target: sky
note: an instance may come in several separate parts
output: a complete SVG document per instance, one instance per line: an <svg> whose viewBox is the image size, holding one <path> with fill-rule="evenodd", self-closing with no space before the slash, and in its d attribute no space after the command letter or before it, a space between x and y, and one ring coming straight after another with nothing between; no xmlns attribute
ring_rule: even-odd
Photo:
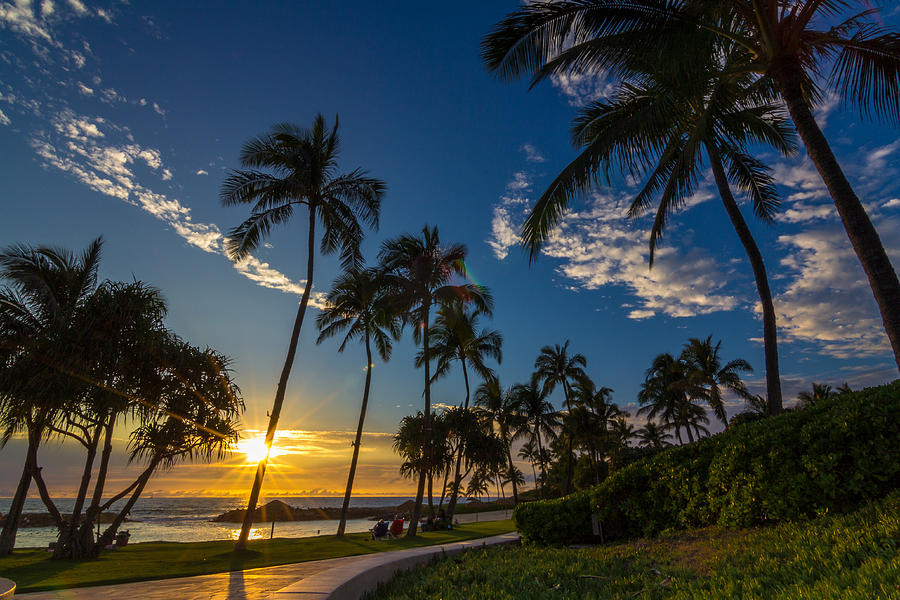
<svg viewBox="0 0 900 600"><path fill-rule="evenodd" d="M240 145L280 121L308 125L317 113L340 120L343 170L361 167L388 183L379 231L368 234L363 252L373 262L384 239L437 224L442 241L466 243L471 279L490 288L496 301L492 326L504 335L503 361L496 370L504 387L528 380L540 347L571 340L571 350L585 355L594 382L614 389L613 400L631 412L647 367L659 352L677 353L690 337L721 339L724 359L744 358L757 369L747 379L752 391L764 392L762 330L751 270L708 177L668 229L652 271L647 267L647 220L630 221L623 215L638 182L617 178L578 201L535 263L530 265L516 238L527 209L575 153L569 139L569 125L579 106L607 95L612 86L603 76L563 76L529 89L526 82L499 82L486 71L479 58L479 41L516 4L513 0L469 3L339 2L195 3L95 3L82 0L0 1L0 244L49 244L77 250L103 235L102 277L114 280L138 279L160 288L168 302L167 326L196 345L209 345L230 357L246 403L245 436L254 437L265 425L305 275L305 230L302 218L274 232L257 254L235 265L225 257L223 239L247 214L245 207L222 208L217 196L228 169L238 168ZM766 261L778 315L781 373L786 400L816 382L857 387L891 382L898 375L872 294L817 172L803 152L788 158L760 148L757 155L771 165L785 204L774 225L749 222ZM333 495L344 486L365 372L363 349L351 346L339 355L335 339L317 346L311 319L304 328L279 427L282 432L264 495ZM864 121L833 97L825 97L815 113L896 265L900 263L900 135L895 127ZM376 363L357 488L363 494L410 493L414 484L399 477L389 438L402 417L421 409L422 373L413 368L414 344L407 332L388 364ZM154 478L147 491L156 495L244 494L254 466L238 453L215 466L184 465ZM52 441L40 454L53 493L71 494L81 458L76 448ZM0 496L10 495L22 461L22 442L16 438L0 451ZM462 377L455 372L434 387L433 399L440 407L463 400ZM318 258L314 289L323 293L339 272L335 257ZM114 483L135 476L124 457L127 426L118 430ZM897 28L896 8L884 21Z"/></svg>

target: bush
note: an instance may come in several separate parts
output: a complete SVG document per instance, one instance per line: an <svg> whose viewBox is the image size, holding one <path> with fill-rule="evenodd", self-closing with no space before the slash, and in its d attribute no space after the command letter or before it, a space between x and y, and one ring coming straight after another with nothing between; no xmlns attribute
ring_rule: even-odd
<svg viewBox="0 0 900 600"><path fill-rule="evenodd" d="M590 511L598 513L606 539L658 534L662 530L711 525L739 527L768 522L801 520L830 512L847 512L867 499L880 497L900 486L900 381L884 386L845 394L827 402L755 422L748 422L693 444L673 448L625 467L594 488L550 502L530 503L528 510L516 511L516 522L526 539L545 543L566 544L590 534ZM565 526L551 525L554 515L563 515Z"/></svg>
<svg viewBox="0 0 900 600"><path fill-rule="evenodd" d="M590 496L588 490L583 490L561 498L519 504L514 511L513 520L524 540L549 545L569 543L589 537L592 531L591 524Z"/></svg>

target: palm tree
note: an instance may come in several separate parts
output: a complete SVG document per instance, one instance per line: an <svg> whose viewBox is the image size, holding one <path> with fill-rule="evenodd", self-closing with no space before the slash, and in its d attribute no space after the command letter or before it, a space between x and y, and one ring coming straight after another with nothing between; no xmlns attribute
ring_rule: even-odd
<svg viewBox="0 0 900 600"><path fill-rule="evenodd" d="M479 311L470 309L463 301L456 300L442 306L438 310L434 325L430 330L431 339L429 345L436 366L432 381L448 374L453 363L458 361L462 369L465 388L465 397L463 410L468 411L470 399L470 387L468 373L469 363L485 381L493 379L496 375L485 363L485 358L494 358L498 363L502 362L502 335L494 330L478 330ZM463 449L461 445L457 451L453 486L446 517L452 522L458 497ZM424 351L416 356L416 367L422 366Z"/></svg>
<svg viewBox="0 0 900 600"><path fill-rule="evenodd" d="M546 389L538 384L534 377L528 385L516 384L509 391L519 409L522 418L521 431L530 433L532 441L537 443L537 453L536 458L541 470L541 489L542 493L547 480L546 465L547 461L542 439L554 440L557 436L557 429L559 425L559 414L547 399Z"/></svg>
<svg viewBox="0 0 900 600"><path fill-rule="evenodd" d="M728 422L722 395L722 388L730 390L743 399L752 398L740 376L741 372L752 372L751 366L743 359L735 359L723 365L719 353L721 341L713 346L710 336L703 340L691 338L682 351L680 359L687 367L689 392L692 398L701 398L707 402L715 415L727 428Z"/></svg>
<svg viewBox="0 0 900 600"><path fill-rule="evenodd" d="M487 430L492 431L495 423L499 432L499 437L503 444L505 457L507 461L505 468L501 468L500 472L512 473L514 468L511 450L511 445L514 434L519 430L524 422L520 414L517 396L503 391L498 379L492 379L478 386L475 393L475 404L481 409L480 414L482 422ZM518 482L516 478L511 478L514 504L518 504Z"/></svg>
<svg viewBox="0 0 900 600"><path fill-rule="evenodd" d="M483 42L483 56L489 68L502 77L511 78L530 72L536 82L558 72L607 72L627 78L635 62L656 63L659 69L685 74L696 68L697 51L708 49L708 36L715 36L740 56L732 64L731 74L749 73L774 86L784 102L811 159L829 191L856 254L866 274L880 310L884 326L900 369L900 281L863 204L854 192L814 116L813 108L826 93L834 93L847 104L857 106L862 114L900 121L900 35L879 23L876 10L866 0L736 0L727 3L704 0L635 0L625 3L614 0L581 0L527 4L509 15ZM830 68L830 77L820 77Z"/></svg>
<svg viewBox="0 0 900 600"><path fill-rule="evenodd" d="M245 143L241 153L242 170L233 170L223 184L220 195L222 203L227 206L252 204L250 217L230 231L227 248L230 257L237 261L248 258L274 226L288 222L297 208L305 206L308 212L306 281L291 334L286 358L280 375L265 437L265 445L270 449L273 442L313 283L317 223L321 222L323 230L319 248L324 255L339 251L344 267L358 266L361 261L359 246L364 234L361 222L376 229L386 184L358 169L345 173L338 173L339 150L338 119L329 132L323 115L315 116L311 130L285 123L275 125L270 132ZM258 465L236 549L245 550L268 459L268 454Z"/></svg>
<svg viewBox="0 0 900 600"><path fill-rule="evenodd" d="M542 384L547 395L551 394L557 385L562 386L567 411L571 413L570 389L571 383L586 377L583 368L587 365L584 355L576 354L569 358L568 353L569 339L563 345L547 346L542 348L538 357L535 362L535 375ZM572 438L570 435L567 453L569 457L566 478L565 495L571 492L573 472L572 447Z"/></svg>
<svg viewBox="0 0 900 600"><path fill-rule="evenodd" d="M666 428L674 429L676 439L682 444L681 430L685 429L690 443L694 442L694 434L698 437L709 431L704 426L709 422L702 407L692 402L688 394L690 388L688 367L684 362L667 353L656 356L648 370L637 399L641 405L638 414L646 414L649 421L659 417Z"/></svg>
<svg viewBox="0 0 900 600"><path fill-rule="evenodd" d="M373 269L360 270L352 268L337 279L326 297L326 306L316 319L320 333L316 343L346 331L338 351L343 352L349 342L359 339L363 342L366 354L366 374L359 420L356 434L347 485L337 532L338 538L344 534L354 478L357 465L370 390L371 374L374 364L372 356L372 344L384 362L389 360L393 347L391 338L398 339L400 334L400 317L394 310L395 306L390 300L383 273Z"/></svg>
<svg viewBox="0 0 900 600"><path fill-rule="evenodd" d="M423 427L423 458L416 500L407 536L415 537L420 516L426 478L430 468L431 446L431 430L430 319L432 310L437 306L460 300L471 303L478 310L490 316L493 304L492 298L487 290L473 284L454 285L450 283L454 276L464 277L466 273L465 260L468 251L464 245L454 244L446 248L441 245L437 227L430 228L426 225L423 229L421 237L402 235L384 242L379 255L395 300L402 307L406 320L414 325L414 341L422 343L422 362L425 373L424 397L425 401Z"/></svg>
<svg viewBox="0 0 900 600"><path fill-rule="evenodd" d="M536 465L538 458L538 450L534 439L530 439L521 445L518 455L521 459L526 460L530 463L533 473L533 480L535 484L535 490L537 487L537 482ZM528 430L522 429L523 432Z"/></svg>
<svg viewBox="0 0 900 600"><path fill-rule="evenodd" d="M67 367L77 358L73 343L80 333L76 326L84 307L96 288L102 241L98 237L78 256L68 250L43 246L34 247L22 245L8 247L0 253L0 279L7 284L0 291L0 343L6 356L0 379L0 417L2 424L0 439L4 445L14 432L24 431L27 436L27 450L22 472L0 536L0 555L11 553L15 545L18 523L36 466L39 445L48 435L52 426L65 416L65 407L86 384L67 375Z"/></svg>
<svg viewBox="0 0 900 600"><path fill-rule="evenodd" d="M812 385L811 391L805 391L798 394L798 398L803 406L809 406L830 400L837 396L837 394L830 385L813 382Z"/></svg>
<svg viewBox="0 0 900 600"><path fill-rule="evenodd" d="M588 448L595 471L595 478L598 484L602 477L600 470L601 456L609 444L608 434L610 422L622 413L618 406L610 400L613 389L603 386L598 388L588 376L576 381L572 389L574 396L573 401L575 405L573 412L582 412L579 422L581 427L582 436L587 442Z"/></svg>
<svg viewBox="0 0 900 600"><path fill-rule="evenodd" d="M671 445L668 439L671 436L666 431L664 427L652 421L648 420L644 426L636 431L636 436L641 447L649 448L660 450Z"/></svg>

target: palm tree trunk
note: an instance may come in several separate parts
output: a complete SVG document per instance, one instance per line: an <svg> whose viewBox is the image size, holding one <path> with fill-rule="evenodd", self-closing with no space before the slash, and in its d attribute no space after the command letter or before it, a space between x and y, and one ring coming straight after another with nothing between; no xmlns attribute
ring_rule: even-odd
<svg viewBox="0 0 900 600"><path fill-rule="evenodd" d="M307 277L292 331L288 351L278 384L272 410L270 416L265 439L266 448L271 448L275 435L286 391L287 384L295 357L301 330L313 283L313 279L315 248L315 222L316 216L315 205L310 205L309 212ZM246 549L247 544L268 460L268 454L259 462L248 502L248 507L243 520L240 534L235 546L236 551Z"/></svg>
<svg viewBox="0 0 900 600"><path fill-rule="evenodd" d="M91 503L86 512L77 537L82 540L93 540L94 520L98 517L101 512L101 504L105 487L105 482L112 450L112 435L116 418L116 414L111 412L105 425L105 434L104 445L94 490ZM82 542L82 546L86 545Z"/></svg>
<svg viewBox="0 0 900 600"><path fill-rule="evenodd" d="M15 546L17 530L32 477L32 473L35 465L40 436L34 434L29 426L28 437L28 444L22 473L9 509L6 514L2 532L0 532L0 555L11 554Z"/></svg>
<svg viewBox="0 0 900 600"><path fill-rule="evenodd" d="M574 470L573 444L574 438L570 430L568 437L567 458L568 456L565 493L567 495L571 493ZM563 380L563 388L567 410L570 417L571 417L571 407L569 397L570 396L567 381Z"/></svg>
<svg viewBox="0 0 900 600"><path fill-rule="evenodd" d="M540 489L540 494L543 499L544 495L544 487L547 479L546 474L542 444L540 432L540 425L536 424L535 435L537 440L539 456L539 461L542 474Z"/></svg>
<svg viewBox="0 0 900 600"><path fill-rule="evenodd" d="M826 138L816 122L809 105L803 96L800 84L800 66L790 62L773 69L772 73L809 156L823 180L833 200L854 250L864 270L880 311L884 327L891 344L897 365L900 370L900 282L875 228L837 161Z"/></svg>
<svg viewBox="0 0 900 600"><path fill-rule="evenodd" d="M417 495L409 527L407 533L407 537L415 537L421 512L424 491L427 475L430 470L431 448L430 438L431 428L430 366L429 343L429 331L430 303L426 300L423 307L423 354L425 374L425 409L423 429L423 463L417 490Z"/></svg>
<svg viewBox="0 0 900 600"><path fill-rule="evenodd" d="M87 494L101 434L105 428L102 424L96 426L93 436L89 441L81 480L69 521L64 528L59 531L58 541L52 557L56 559L73 557L73 552L78 544L76 540L76 535L81 524L81 514Z"/></svg>
<svg viewBox="0 0 900 600"><path fill-rule="evenodd" d="M461 480L460 474L462 460L468 433L468 419L466 419L462 438L463 439L458 448L455 467L454 484L448 507L447 517L451 524L458 499L458 493ZM465 357L461 357L461 362L466 392L464 406L465 416L468 416L468 411L470 399L470 386L467 374L467 367Z"/></svg>
<svg viewBox="0 0 900 600"><path fill-rule="evenodd" d="M707 148L718 189L725 208L751 263L762 308L763 317L764 348L766 368L767 402L767 412L770 416L782 412L783 406L778 358L776 317L766 270L761 254L753 237L731 192L718 150L714 144L708 144Z"/></svg>
<svg viewBox="0 0 900 600"><path fill-rule="evenodd" d="M514 505L518 505L518 494L516 478L515 477L514 466L511 454L511 445L509 441L505 439L506 443L506 447L509 467L509 475L512 487L512 491L513 495Z"/></svg>
<svg viewBox="0 0 900 600"><path fill-rule="evenodd" d="M347 514L351 497L352 489L360 448L370 390L371 374L373 365L370 344L370 336L368 331L365 332L365 345L367 361L366 374L363 397L358 425L345 496L343 501L337 535L339 537L343 536L345 531Z"/></svg>

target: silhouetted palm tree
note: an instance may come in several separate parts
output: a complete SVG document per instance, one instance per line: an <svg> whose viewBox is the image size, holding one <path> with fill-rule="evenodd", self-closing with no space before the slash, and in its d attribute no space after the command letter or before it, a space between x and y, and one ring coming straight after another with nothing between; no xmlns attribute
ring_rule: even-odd
<svg viewBox="0 0 900 600"><path fill-rule="evenodd" d="M690 442L708 431L705 426L709 421L702 407L692 402L688 394L689 387L689 377L687 365L670 354L665 353L657 356L648 370L644 382L638 395L638 400L641 406L637 414L646 414L649 421L658 417L665 427L673 429L677 440L682 443L681 430L685 430Z"/></svg>
<svg viewBox="0 0 900 600"><path fill-rule="evenodd" d="M377 229L381 202L385 189L385 183L358 169L345 173L338 173L339 150L338 119L330 131L320 113L309 130L286 122L275 125L270 132L245 143L241 153L241 162L245 169L232 171L223 184L220 195L223 205L252 204L250 217L230 231L227 248L230 258L238 261L248 258L274 226L289 222L297 208L307 208L307 271L305 285L291 334L286 358L280 375L265 437L265 444L270 449L273 442L313 283L317 222L323 226L319 249L326 255L339 250L344 267L360 266L361 258L359 247L364 235L361 223ZM245 549L267 463L267 455L258 465L236 549Z"/></svg>
<svg viewBox="0 0 900 600"><path fill-rule="evenodd" d="M710 36L715 37L737 54L736 61L729 55L718 57L731 63L730 73L735 77L747 72L760 78L761 85L773 84L786 105L811 159L827 187L880 308L884 325L900 369L900 281L864 206L854 192L813 114L814 107L826 94L834 93L847 104L857 106L865 117L872 114L896 123L900 120L900 36L882 24L867 0L734 0L728 3L703 0L635 0L625 3L614 0L581 0L527 4L506 17L483 42L483 57L489 68L502 77L511 78L531 72L535 83L554 74L574 72L607 73L628 79L634 63L655 64L657 69L683 74L697 68L698 52L708 51Z"/></svg>
<svg viewBox="0 0 900 600"><path fill-rule="evenodd" d="M436 361L436 366L432 381L448 374L454 362L458 361L462 369L465 388L465 398L462 410L469 410L470 394L470 386L468 372L469 364L486 381L495 378L495 374L486 364L486 358L494 358L499 364L502 360L502 335L494 330L478 330L478 321L481 315L477 310L473 310L461 301L453 301L438 308L434 325L430 330L431 340L429 345L432 359ZM463 449L461 445L457 452L453 484L446 518L451 521L455 511L461 481L460 477ZM424 359L424 352L420 352L416 358L416 367L421 366Z"/></svg>
<svg viewBox="0 0 900 600"><path fill-rule="evenodd" d="M537 445L536 461L540 465L541 473L541 487L542 493L547 481L546 467L547 463L547 458L542 439L552 440L556 438L560 420L559 414L553 406L547 399L547 393L544 387L539 385L533 378L528 385L519 384L514 386L510 389L510 395L514 398L523 419L522 430L530 433L532 439Z"/></svg>
<svg viewBox="0 0 900 600"><path fill-rule="evenodd" d="M635 435L639 441L640 446L653 449L660 450L671 445L668 441L670 435L666 432L664 427L652 421L648 421L643 427L637 430Z"/></svg>
<svg viewBox="0 0 900 600"><path fill-rule="evenodd" d="M317 343L339 334L345 335L337 351L343 352L349 342L355 340L363 342L366 355L366 374L359 420L353 450L347 485L336 536L344 536L346 521L358 459L369 397L373 364L372 345L385 363L389 360L393 347L391 338L398 339L401 331L400 317L391 301L383 273L375 269L358 270L352 269L339 276L325 298L326 306L318 316L317 323L320 332Z"/></svg>
<svg viewBox="0 0 900 600"><path fill-rule="evenodd" d="M412 324L415 342L423 344L422 361L425 372L425 383L424 387L425 407L423 426L423 460L415 504L407 536L416 536L427 475L430 467L431 445L431 430L430 319L432 311L438 306L456 301L471 302L475 309L489 315L493 305L492 298L487 290L473 284L451 285L454 276L462 277L466 275L465 259L467 254L466 246L459 244L442 247L436 226L431 228L426 225L423 229L421 237L402 235L384 242L379 255L395 300L405 313L405 319Z"/></svg>
<svg viewBox="0 0 900 600"><path fill-rule="evenodd" d="M569 339L563 345L547 346L542 348L538 357L535 362L535 376L543 385L546 394L550 395L557 385L561 386L563 390L567 411L571 412L571 384L585 377L583 368L587 365L584 355L576 354L570 357L568 353ZM565 494L571 493L574 460L572 454L572 439L570 435L568 453L569 457L566 477Z"/></svg>
<svg viewBox="0 0 900 600"><path fill-rule="evenodd" d="M514 467L511 451L512 439L523 423L519 409L517 396L503 391L497 379L492 379L478 386L475 393L475 403L481 410L482 421L487 429L492 431L495 424L504 447L504 453L508 464L501 470L512 474ZM518 504L518 480L514 477L510 479L512 484L514 504Z"/></svg>
<svg viewBox="0 0 900 600"><path fill-rule="evenodd" d="M808 406L833 399L837 394L829 384L821 384L813 382L811 391L805 391L798 394L798 398L803 406Z"/></svg>
<svg viewBox="0 0 900 600"><path fill-rule="evenodd" d="M751 366L744 359L734 359L723 365L719 355L721 341L713 345L710 336L705 339L691 338L682 351L680 359L687 367L688 381L688 393L693 400L702 399L708 404L718 419L727 426L728 421L722 394L724 388L733 392L743 399L752 398L740 376L744 372L752 372Z"/></svg>

